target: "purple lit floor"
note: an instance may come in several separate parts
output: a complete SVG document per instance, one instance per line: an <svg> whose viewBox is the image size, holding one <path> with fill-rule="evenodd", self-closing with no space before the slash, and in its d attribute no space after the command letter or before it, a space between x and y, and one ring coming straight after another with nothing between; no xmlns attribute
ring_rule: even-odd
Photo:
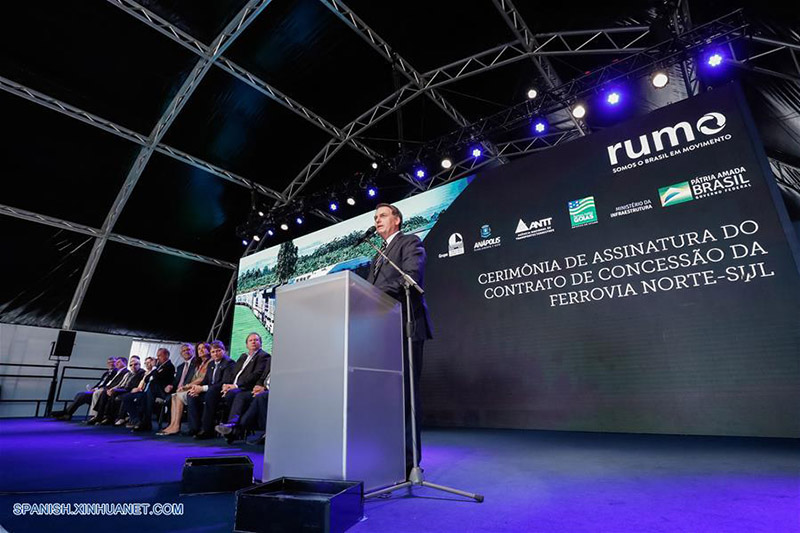
<svg viewBox="0 0 800 533"><path fill-rule="evenodd" d="M485 502L480 504L426 488L398 492L387 499L368 500L365 504L366 520L348 529L348 533L479 532L614 532L706 532L710 533L741 532L800 533L800 444L795 440L691 437L496 430L436 430L423 432L425 474L428 481L484 494ZM232 531L235 504L233 495L178 496L182 465L187 456L248 455L254 460L256 478L261 478L262 449L248 446L228 447L220 440L198 442L188 438L162 438L103 427L98 428L43 419L0 419L0 526L11 533L88 530L113 528L114 533L131 531L211 532ZM73 517L13 516L13 503L184 502L183 517Z"/></svg>

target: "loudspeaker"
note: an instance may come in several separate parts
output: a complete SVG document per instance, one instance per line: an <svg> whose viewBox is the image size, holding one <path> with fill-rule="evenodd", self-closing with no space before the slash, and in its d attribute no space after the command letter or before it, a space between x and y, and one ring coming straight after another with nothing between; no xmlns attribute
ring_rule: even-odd
<svg viewBox="0 0 800 533"><path fill-rule="evenodd" d="M56 342L53 352L53 356L65 358L70 358L72 354L73 348L75 343L76 333L75 331L64 330L60 330Z"/></svg>

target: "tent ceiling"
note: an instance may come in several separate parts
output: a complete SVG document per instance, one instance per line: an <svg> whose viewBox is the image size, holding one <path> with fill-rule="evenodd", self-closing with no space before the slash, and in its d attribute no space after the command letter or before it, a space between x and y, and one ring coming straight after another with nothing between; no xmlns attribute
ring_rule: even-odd
<svg viewBox="0 0 800 533"><path fill-rule="evenodd" d="M253 204L265 210L316 161L325 163L296 196L309 199L344 181L362 179L373 156L388 161L459 127L458 120L475 121L522 101L529 86L546 87L548 83L528 58L444 85L437 94L452 110L446 113L425 94L386 115L329 158L319 157L326 145L335 148L351 122L410 81L396 72L380 43L411 72L423 73L517 39L494 0L465 3L453 0L388 2L353 0L336 6L357 15L356 29L326 0L237 0L206 2L187 0L112 0L59 4L14 3L6 7L6 41L0 60L0 105L8 132L2 151L8 177L0 203L4 249L15 259L3 266L9 280L0 301L0 320L60 327L96 236L103 236L103 224L137 156L191 72L228 24L237 22L247 4L257 9L198 83L145 166L109 235L75 326L87 330L173 337L202 336L210 325L232 272L229 267L244 250L235 229L247 219ZM800 167L800 72L792 62L800 56L800 27L797 10L783 2L739 0L732 4L690 3L693 24L702 24L741 6L759 25L759 34L798 47L793 60L789 47L759 59L758 66L789 74L783 78L742 70L738 72L770 156ZM562 4L516 1L518 13L533 33L649 25L664 11L664 2L617 1L566 9ZM618 54L574 54L549 57L553 70L564 82L625 56ZM678 81L657 95L642 86L635 115L684 97ZM413 186L395 176L381 175L382 199L394 200L407 195ZM191 318L172 320L161 301L191 310ZM329 224L320 218L308 217L305 232ZM611 125L612 120L595 116L588 124L595 129ZM510 140L524 132L518 128L499 135L495 142ZM737 53L752 53L752 43L736 44ZM636 45L649 46L657 39L651 34ZM565 37L575 46L587 37ZM73 222L86 226L76 232L68 229ZM371 46L366 37L371 34L379 45ZM563 127L573 127L562 115Z"/></svg>

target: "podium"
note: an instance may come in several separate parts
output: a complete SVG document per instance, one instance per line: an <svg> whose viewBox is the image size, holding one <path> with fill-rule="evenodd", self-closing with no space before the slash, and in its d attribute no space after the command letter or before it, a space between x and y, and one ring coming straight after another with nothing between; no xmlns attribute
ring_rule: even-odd
<svg viewBox="0 0 800 533"><path fill-rule="evenodd" d="M264 467L263 481L284 477L363 481L365 491L402 481L405 477L403 361L401 304L348 270L333 274L277 288Z"/></svg>

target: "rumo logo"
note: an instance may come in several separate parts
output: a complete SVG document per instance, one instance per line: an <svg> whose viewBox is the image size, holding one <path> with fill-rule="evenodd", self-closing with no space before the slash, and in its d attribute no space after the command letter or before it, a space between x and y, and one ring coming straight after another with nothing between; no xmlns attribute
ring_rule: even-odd
<svg viewBox="0 0 800 533"><path fill-rule="evenodd" d="M638 142L630 139L611 145L607 147L610 165L619 165L618 153L624 146L624 154L630 159L634 160L653 153L662 151L669 147L673 148L684 142L691 142L695 140L695 129L705 135L713 135L720 132L726 126L726 118L722 113L710 112L701 117L696 123L694 129L689 122L683 121L672 126L666 127L638 137Z"/></svg>

